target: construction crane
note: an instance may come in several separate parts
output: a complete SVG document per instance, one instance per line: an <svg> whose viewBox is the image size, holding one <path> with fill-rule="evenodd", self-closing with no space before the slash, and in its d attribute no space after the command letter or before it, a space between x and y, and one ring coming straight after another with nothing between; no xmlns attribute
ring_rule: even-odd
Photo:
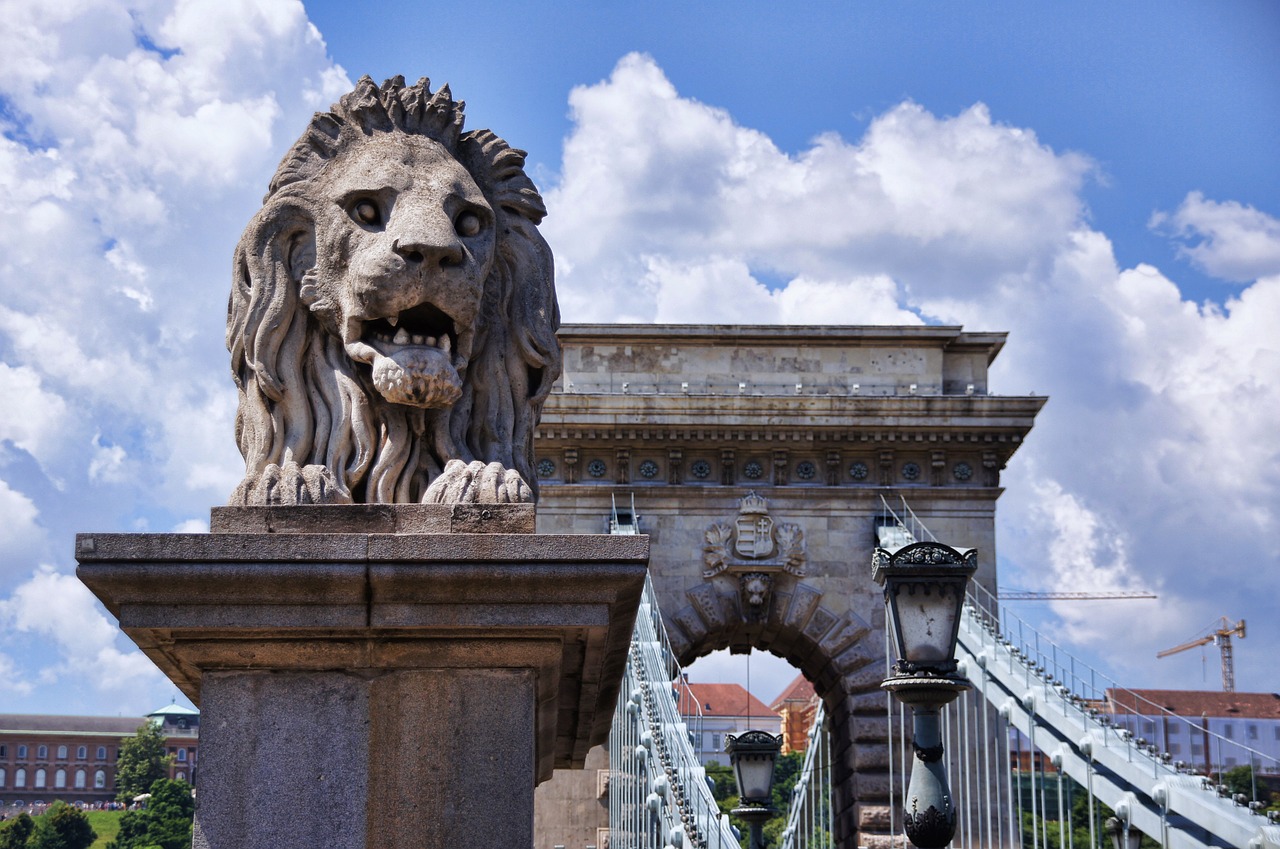
<svg viewBox="0 0 1280 849"><path fill-rule="evenodd" d="M1161 658L1193 648L1206 645L1212 642L1220 647L1221 657L1223 692L1235 692L1232 637L1237 636L1242 639L1246 637L1246 622L1242 619L1232 625L1226 615L1220 618L1220 627L1201 637L1157 653L1157 658Z"/></svg>
<svg viewBox="0 0 1280 849"><path fill-rule="evenodd" d="M1148 599L1157 599L1157 595L1148 591L1107 591L1097 592L1051 591L1046 592L1030 591L1001 591L998 596L1000 601L1080 600Z"/></svg>

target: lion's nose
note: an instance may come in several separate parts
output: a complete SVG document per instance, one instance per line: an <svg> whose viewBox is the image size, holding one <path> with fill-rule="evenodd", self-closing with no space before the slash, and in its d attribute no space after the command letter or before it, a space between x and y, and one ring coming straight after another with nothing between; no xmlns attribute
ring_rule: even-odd
<svg viewBox="0 0 1280 849"><path fill-rule="evenodd" d="M392 242L392 250L411 264L416 265L424 264L433 266L446 267L460 265L464 259L462 246L458 240L397 239Z"/></svg>

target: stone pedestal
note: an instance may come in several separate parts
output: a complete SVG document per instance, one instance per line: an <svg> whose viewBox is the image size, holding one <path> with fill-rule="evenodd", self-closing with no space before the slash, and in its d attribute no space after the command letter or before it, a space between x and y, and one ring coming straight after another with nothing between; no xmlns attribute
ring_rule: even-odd
<svg viewBox="0 0 1280 849"><path fill-rule="evenodd" d="M580 767L589 748L606 738L649 558L647 537L508 533L533 529L530 508L393 507L228 508L215 511L212 535L83 534L76 538L80 577L120 621L121 627L202 711L195 846L211 849L400 849L470 845L525 847L532 845L533 788L556 768ZM450 533L459 527L496 533Z"/></svg>

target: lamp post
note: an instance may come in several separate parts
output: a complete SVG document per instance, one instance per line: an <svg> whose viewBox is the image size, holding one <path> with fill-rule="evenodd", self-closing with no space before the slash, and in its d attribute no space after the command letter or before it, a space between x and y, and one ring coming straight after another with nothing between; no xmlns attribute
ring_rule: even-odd
<svg viewBox="0 0 1280 849"><path fill-rule="evenodd" d="M739 735L726 735L725 750L728 754L739 796L739 805L730 812L748 823L750 830L750 849L763 849L763 824L778 813L771 806L775 764L784 737L757 730L748 730Z"/></svg>
<svg viewBox="0 0 1280 849"><path fill-rule="evenodd" d="M921 849L941 849L949 844L955 832L956 808L948 786L941 735L940 709L970 686L956 671L954 655L967 582L976 570L976 551L960 551L936 542L919 542L890 552L877 547L873 556L873 579L884 588L891 635L897 657L893 673L881 686L912 708L914 764L904 805L904 824L909 841Z"/></svg>

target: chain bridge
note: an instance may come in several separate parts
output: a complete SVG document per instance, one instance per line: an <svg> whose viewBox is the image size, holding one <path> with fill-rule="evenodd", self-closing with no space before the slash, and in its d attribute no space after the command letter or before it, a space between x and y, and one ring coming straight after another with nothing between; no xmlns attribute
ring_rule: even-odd
<svg viewBox="0 0 1280 849"><path fill-rule="evenodd" d="M906 720L880 688L887 662L883 597L869 576L873 549L925 537L908 514L892 520L882 505L909 503L948 546L977 551L977 568L959 652L974 691L947 709L953 787L965 806L957 844L1012 846L1025 831L1028 845L1055 845L1058 821L1071 846L1079 824L1102 846L1101 827L1117 813L1134 829L1168 845L1238 845L1275 840L1266 819L1195 772L1205 767L1164 757L1164 728L1179 721L1131 703L1127 720L1106 709L1123 688L1084 668L997 603L995 511L1003 470L1029 435L1045 397L994 394L987 372L1004 346L1005 335L950 327L764 327L683 325L569 325L560 329L566 371L542 412L534 461L541 488L537 530L547 533L644 532L651 540L649 634L639 636L634 655L619 722L634 724L609 750L593 750L585 772L558 774L538 788L535 831L541 847L629 847L639 842L690 849L729 839L716 811L706 808L698 764L679 750L682 720L664 702L680 668L715 650L766 651L785 659L812 683L824 709L820 753L804 786L809 800L787 829L795 845L900 846L901 801L908 763L900 745ZM1231 745L1215 738L1202 742L1219 755ZM1250 754L1221 755L1247 764Z"/></svg>

